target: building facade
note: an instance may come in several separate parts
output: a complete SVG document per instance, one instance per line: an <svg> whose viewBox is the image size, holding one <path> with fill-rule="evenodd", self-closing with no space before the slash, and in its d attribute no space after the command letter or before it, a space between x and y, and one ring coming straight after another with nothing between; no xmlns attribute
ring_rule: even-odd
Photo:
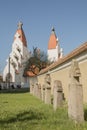
<svg viewBox="0 0 87 130"><path fill-rule="evenodd" d="M26 61L28 60L30 55L27 47L27 43L26 39L22 26L23 25L22 22L19 22L18 25L18 27L16 32L14 36L14 40L12 44L12 50L8 57L6 66L5 67L3 73L3 81L8 82L6 83L14 84L15 87L18 86L22 85L20 86L25 87L29 87L29 85L27 77L24 77L23 75Z"/></svg>

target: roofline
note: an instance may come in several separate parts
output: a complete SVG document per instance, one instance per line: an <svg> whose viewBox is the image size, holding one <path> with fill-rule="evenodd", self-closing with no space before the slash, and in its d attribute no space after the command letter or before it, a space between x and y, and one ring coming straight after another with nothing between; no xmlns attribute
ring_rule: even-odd
<svg viewBox="0 0 87 130"><path fill-rule="evenodd" d="M58 59L59 60L55 62L46 68L40 71L41 72L37 75L40 75L49 71L50 70L51 70L56 67L60 65L74 57L87 50L87 42L84 43L77 48L72 51L68 54L62 58Z"/></svg>

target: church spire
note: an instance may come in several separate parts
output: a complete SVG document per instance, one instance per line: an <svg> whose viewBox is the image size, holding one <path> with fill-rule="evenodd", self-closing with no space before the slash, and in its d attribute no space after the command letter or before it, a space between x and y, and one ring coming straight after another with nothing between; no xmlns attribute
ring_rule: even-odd
<svg viewBox="0 0 87 130"><path fill-rule="evenodd" d="M18 29L22 29L23 24L20 20L18 24Z"/></svg>
<svg viewBox="0 0 87 130"><path fill-rule="evenodd" d="M55 32L55 30L53 26L51 32L51 33L48 44L48 49L55 49L57 45L57 41L58 43L57 38Z"/></svg>
<svg viewBox="0 0 87 130"><path fill-rule="evenodd" d="M52 33L54 34L55 32L55 28L53 26L51 32Z"/></svg>
<svg viewBox="0 0 87 130"><path fill-rule="evenodd" d="M18 27L16 32L15 37L14 39L19 38L25 47L27 47L27 43L25 35L22 27L23 25L24 24L20 21L17 26Z"/></svg>

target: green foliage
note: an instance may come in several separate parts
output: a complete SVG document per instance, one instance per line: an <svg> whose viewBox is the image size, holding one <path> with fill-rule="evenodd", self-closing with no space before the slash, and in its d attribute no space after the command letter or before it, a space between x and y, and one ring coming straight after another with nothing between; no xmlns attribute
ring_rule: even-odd
<svg viewBox="0 0 87 130"><path fill-rule="evenodd" d="M56 110L54 113L52 105L47 105L45 104L40 100L35 97L34 97L27 92L28 93L6 93L0 94L0 130L86 130L87 128L87 124L86 120L83 124L76 124L72 121L68 119L67 110L67 104L63 105L65 106ZM87 108L86 106L85 109Z"/></svg>
<svg viewBox="0 0 87 130"><path fill-rule="evenodd" d="M33 46L33 52L31 56L25 64L24 75L26 71L31 71L35 74L38 74L36 73L35 73L35 69L38 68L40 72L40 70L46 68L50 63L50 61L48 61L47 54L36 47L34 48Z"/></svg>

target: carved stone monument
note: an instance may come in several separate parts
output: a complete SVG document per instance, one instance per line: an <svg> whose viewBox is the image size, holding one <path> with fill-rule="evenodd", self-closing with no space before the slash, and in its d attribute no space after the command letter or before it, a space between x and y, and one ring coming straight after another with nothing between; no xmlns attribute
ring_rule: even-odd
<svg viewBox="0 0 87 130"><path fill-rule="evenodd" d="M35 88L34 87L35 91L35 96L38 97L38 93L39 89L38 84L36 81Z"/></svg>
<svg viewBox="0 0 87 130"><path fill-rule="evenodd" d="M51 79L50 74L46 74L45 81L45 103L47 104L51 104Z"/></svg>
<svg viewBox="0 0 87 130"><path fill-rule="evenodd" d="M61 81L57 80L54 81L53 95L53 107L55 111L58 107L62 106L63 102L63 92L62 85Z"/></svg>
<svg viewBox="0 0 87 130"><path fill-rule="evenodd" d="M32 90L31 92L34 96L34 86L33 82L31 86Z"/></svg>
<svg viewBox="0 0 87 130"><path fill-rule="evenodd" d="M82 85L80 83L80 77L81 75L80 70L78 64L79 63L75 60L72 60L70 72L70 78L69 93L68 108L68 114L69 118L70 118L76 121L77 122L83 122L84 121L84 117L83 104L83 94Z"/></svg>
<svg viewBox="0 0 87 130"><path fill-rule="evenodd" d="M30 93L33 94L33 84L31 82L30 87Z"/></svg>
<svg viewBox="0 0 87 130"><path fill-rule="evenodd" d="M45 101L45 85L43 83L42 90L42 101L46 102Z"/></svg>
<svg viewBox="0 0 87 130"><path fill-rule="evenodd" d="M42 99L41 98L41 86L42 85L38 84L38 98Z"/></svg>

